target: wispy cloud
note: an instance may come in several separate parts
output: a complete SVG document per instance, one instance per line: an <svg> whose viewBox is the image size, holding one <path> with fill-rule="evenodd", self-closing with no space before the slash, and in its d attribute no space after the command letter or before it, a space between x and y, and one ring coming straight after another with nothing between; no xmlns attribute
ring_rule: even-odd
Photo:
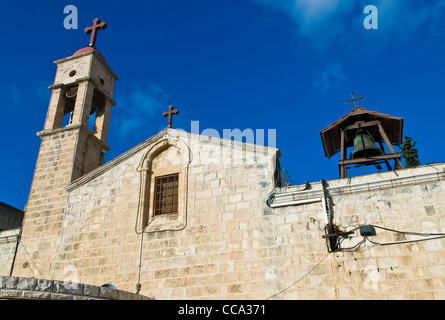
<svg viewBox="0 0 445 320"><path fill-rule="evenodd" d="M431 22L429 28L430 32L434 33L435 34L443 34L444 29L444 25L443 22L445 18L445 0L442 0L437 3L432 11L432 17Z"/></svg>
<svg viewBox="0 0 445 320"><path fill-rule="evenodd" d="M348 13L356 7L351 5L352 1L330 0L252 0L253 2L261 4L266 8L283 14L294 21L296 24L296 31L299 35L316 40L313 36L322 35L325 40L344 31L345 27L345 23L341 23L342 18L345 13Z"/></svg>
<svg viewBox="0 0 445 320"><path fill-rule="evenodd" d="M14 85L10 88L10 99L15 103L19 102L21 98L21 93L19 89Z"/></svg>
<svg viewBox="0 0 445 320"><path fill-rule="evenodd" d="M156 84L151 83L149 84L141 84L135 85L132 91L128 95L124 95L117 100L121 113L119 127L119 136L123 139L130 137L140 136L142 131L148 129L153 122L153 117L155 116L159 117L159 115L166 106L166 100L168 96L160 86Z"/></svg>
<svg viewBox="0 0 445 320"><path fill-rule="evenodd" d="M314 86L320 89L323 94L330 90L340 85L346 78L346 77L343 71L343 67L340 62L336 62L329 65L321 72L320 76L315 78L314 82Z"/></svg>
<svg viewBox="0 0 445 320"><path fill-rule="evenodd" d="M355 58L374 57L379 51L386 50L389 44L405 44L412 40L414 32L418 38L433 34L438 37L445 37L445 26L443 22L445 18L445 0L431 0L427 1L415 0L408 1L404 0L250 0L264 7L265 14L276 13L293 22L295 32L297 39L295 44L301 50L306 50L319 61L315 67L312 83L314 87L325 93L336 87L341 86L348 78L347 72L343 67ZM372 3L378 10L378 30L365 30L363 23L368 14L364 13L364 8ZM340 50L342 54L340 58L338 54Z"/></svg>
<svg viewBox="0 0 445 320"><path fill-rule="evenodd" d="M438 21L443 19L445 12L445 0L418 1L394 0L318 0L250 0L253 2L263 5L266 9L281 13L295 22L297 34L308 39L316 46L323 48L338 41L343 43L357 37L364 36L363 20L367 16L362 12L366 5L373 4L378 9L379 25L379 36L383 37L396 35L400 38L409 37L412 32L425 25L438 25ZM430 27L430 31L435 30Z"/></svg>

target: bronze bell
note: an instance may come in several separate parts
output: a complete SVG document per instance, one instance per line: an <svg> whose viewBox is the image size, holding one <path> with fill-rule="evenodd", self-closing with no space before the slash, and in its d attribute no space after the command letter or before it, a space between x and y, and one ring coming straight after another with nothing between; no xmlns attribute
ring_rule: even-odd
<svg viewBox="0 0 445 320"><path fill-rule="evenodd" d="M97 111L95 110L102 109L105 105L105 97L100 93L95 90L94 91L92 103L90 115L94 114Z"/></svg>
<svg viewBox="0 0 445 320"><path fill-rule="evenodd" d="M363 130L359 130L354 140L354 147L350 159L356 159L363 158L371 156L383 155L382 150L375 145L374 142L369 134Z"/></svg>
<svg viewBox="0 0 445 320"><path fill-rule="evenodd" d="M75 86L68 88L65 93L65 104L64 115L68 113L73 112L75 104L78 88L78 86Z"/></svg>

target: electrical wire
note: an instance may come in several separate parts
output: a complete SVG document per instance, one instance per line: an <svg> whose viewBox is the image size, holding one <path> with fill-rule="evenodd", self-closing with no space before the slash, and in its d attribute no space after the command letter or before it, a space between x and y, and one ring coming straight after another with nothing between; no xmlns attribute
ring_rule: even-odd
<svg viewBox="0 0 445 320"><path fill-rule="evenodd" d="M374 244L381 245L389 245L394 244L409 243L418 241L422 241L436 239L444 238L445 237L445 233L425 233L406 231L401 231L383 227L372 225L371 224L372 227L377 228L388 231L402 234L407 235L413 235L426 237L428 238L423 238L411 239L395 241L385 242L379 242L372 240L365 236L365 238L369 241Z"/></svg>
<svg viewBox="0 0 445 320"><path fill-rule="evenodd" d="M291 177L287 171L282 167L281 166L279 162L277 160L277 168L278 172L277 177L275 181L274 187L270 193L269 192L268 198L266 201L267 206L271 208L271 202L275 195L280 191L282 187L280 182L282 178L281 177L282 173L283 174L288 186L294 185L293 184L291 178ZM309 182L306 182L305 186L301 191L307 190L310 186Z"/></svg>
<svg viewBox="0 0 445 320"><path fill-rule="evenodd" d="M388 231L404 234L414 235L425 236L445 236L445 233L423 233L407 231L401 231L383 227L378 226L374 225L371 225L372 227Z"/></svg>
<svg viewBox="0 0 445 320"><path fill-rule="evenodd" d="M427 238L419 239L413 239L396 241L388 242L384 242L382 243L374 241L370 239L366 236L364 238L374 244L379 245L389 245L396 244L409 243L413 242L430 240L444 238L445 236L445 235L441 235L443 236L435 236Z"/></svg>
<svg viewBox="0 0 445 320"><path fill-rule="evenodd" d="M284 168L280 166L280 168L285 176L285 177L288 181L288 185L293 185L293 183L290 175L285 168Z"/></svg>
<svg viewBox="0 0 445 320"><path fill-rule="evenodd" d="M30 255L26 249L26 248L22 241L20 241L19 244L21 246L28 257L29 260L34 267L40 275L40 278L44 278L43 274L41 272L35 263L32 259ZM36 278L36 276L32 267L30 265L30 269L33 275L33 278Z"/></svg>
<svg viewBox="0 0 445 320"><path fill-rule="evenodd" d="M267 206L270 207L271 207L271 202L272 200L275 196L281 189L278 185L280 181L281 171L281 167L278 161L277 162L277 168L278 172L277 177L275 181L274 187L271 192L270 192L267 200L266 201Z"/></svg>
<svg viewBox="0 0 445 320"><path fill-rule="evenodd" d="M363 238L360 242L351 247L347 247L345 248L341 246L342 242L348 237L343 237L342 239L338 241L338 245L339 251L344 252L353 252L357 251L360 247L360 246L366 242L366 238L364 236ZM345 233L352 233L359 229L361 227L357 227L347 232Z"/></svg>
<svg viewBox="0 0 445 320"><path fill-rule="evenodd" d="M426 237L427 238L422 238L403 240L384 242L379 242L371 239L367 236L363 236L362 241L351 247L345 248L340 246L346 238L345 237L338 241L339 247L338 251L345 252L353 252L358 250L362 244L368 241L373 244L378 245L386 245L399 244L430 240L436 239L445 238L445 233L425 233L406 231L402 231L383 227L374 225L371 225L372 227L392 232L408 235L414 235ZM356 228L348 232L353 232L360 228L356 226Z"/></svg>
<svg viewBox="0 0 445 320"><path fill-rule="evenodd" d="M345 248L340 246L342 242L345 238L340 241L339 246L339 251L344 252L353 252L357 251L360 247L360 246L366 242L366 237L363 237L362 241L361 241L355 245L351 247Z"/></svg>
<svg viewBox="0 0 445 320"><path fill-rule="evenodd" d="M352 252L356 251L367 241L368 241L376 245L385 245L405 243L435 239L443 238L445 237L445 233L425 233L413 232L401 231L383 227L372 225L372 227L398 233L405 234L424 236L430 236L429 238L417 239L404 240L400 241L388 242L383 242L383 243L371 240L368 236L363 236L363 239L354 246L345 248L341 247L342 242L347 238L343 237L339 242L339 251L344 252ZM265 299L268 300L273 298L279 295L293 287L307 276L321 264L330 254L328 251L328 254L310 270L289 286L277 293ZM354 232L361 227L356 227L348 232Z"/></svg>
<svg viewBox="0 0 445 320"><path fill-rule="evenodd" d="M322 260L315 265L315 266L293 283L291 285L277 293L265 299L266 300L268 300L275 297L288 290L302 280L314 270L331 254L329 252Z"/></svg>

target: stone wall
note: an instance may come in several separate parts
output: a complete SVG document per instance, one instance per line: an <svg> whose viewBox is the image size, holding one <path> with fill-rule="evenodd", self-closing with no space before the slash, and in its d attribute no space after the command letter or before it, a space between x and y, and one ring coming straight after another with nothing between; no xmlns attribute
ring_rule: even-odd
<svg viewBox="0 0 445 320"><path fill-rule="evenodd" d="M136 294L115 289L110 287L89 285L83 284L59 281L54 281L42 279L10 277L0 277L0 300L88 300L153 300L153 299Z"/></svg>
<svg viewBox="0 0 445 320"><path fill-rule="evenodd" d="M23 211L4 203L0 201L0 231L12 229L21 227L24 213Z"/></svg>
<svg viewBox="0 0 445 320"><path fill-rule="evenodd" d="M10 230L0 231L0 276L10 276L11 269L15 255L16 249L18 245L18 238L20 233L20 229L14 229Z"/></svg>
<svg viewBox="0 0 445 320"><path fill-rule="evenodd" d="M278 247L281 252L276 256L283 264L275 264L273 269L275 274L282 274L279 289L288 288L276 298L321 299L445 299L445 165L435 165L375 174L327 182L327 196L330 200L333 223L342 231L355 231L341 242L342 250L328 254L326 242L322 237L325 233L326 214L321 203L314 200L323 197L321 182L311 184L311 189L302 191L300 187L295 186L281 190L275 199L276 205L313 199L313 203L276 207L270 221L270 228L276 229L274 240L283 243ZM375 234L365 239L356 228L366 225L374 225ZM440 238L435 235L425 235L430 234L443 234ZM424 235L406 233L427 233Z"/></svg>
<svg viewBox="0 0 445 320"><path fill-rule="evenodd" d="M278 189L269 206L266 202L272 190L276 150L269 148L205 137L168 129L101 167L66 186L66 202L58 238L49 249L43 237L35 243L24 242L23 247L28 248L29 256L22 254L14 269L14 275L36 274L38 278L62 280L69 276L73 281L93 285L112 283L122 290L133 291L137 284L141 284L141 294L159 299L445 299L445 239L405 232L445 234L445 164L328 181L326 190L332 222L342 231L352 231L348 238L341 239L341 250L330 252L325 239L326 212L322 200L324 193L320 182ZM152 153L153 148L165 142L165 147L179 148L181 153L188 153L177 165L184 165L186 204L180 216L186 218L173 225L147 219L150 223L142 234L144 215L153 203L142 195L146 187L144 177L151 172L143 169L146 157L163 157L162 165L154 163L154 168L164 169L170 153ZM373 225L376 234L365 239L360 233L359 226ZM29 239L37 239L45 234L36 234Z"/></svg>
<svg viewBox="0 0 445 320"><path fill-rule="evenodd" d="M157 229L147 228L144 232L140 275L143 294L163 299L182 298L214 298L223 295L217 287L218 281L212 277L228 276L223 286L227 294L242 293L238 280L230 274L236 266L234 260L250 257L250 253L244 253L244 247L250 245L249 231L239 229L238 218L243 229L257 228L263 212L263 199L266 199L271 187L276 153L275 149L189 134L174 130L167 130L74 182L65 188L68 192L59 238L51 247L45 246L45 237L32 243L25 240L13 275L22 276L36 275L35 277L62 280L69 274L78 282L93 284L113 283L121 290L134 291L138 277L141 236L138 224L138 214L145 210L141 197L141 173L138 169L142 161L153 145L164 139L181 139L189 150L191 162L187 169L186 185L187 195L184 214L186 224L181 228L163 228L157 223L150 224ZM28 235L29 239L37 239L40 235L37 229L35 234ZM257 288L251 288L248 292L256 292ZM25 248L30 254L26 255Z"/></svg>

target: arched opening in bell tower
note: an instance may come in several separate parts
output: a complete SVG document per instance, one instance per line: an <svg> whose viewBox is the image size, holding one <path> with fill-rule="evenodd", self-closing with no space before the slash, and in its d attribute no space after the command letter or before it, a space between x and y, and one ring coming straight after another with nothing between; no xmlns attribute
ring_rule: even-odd
<svg viewBox="0 0 445 320"><path fill-rule="evenodd" d="M63 116L61 124L61 128L65 127L68 125L72 124L73 119L73 115L76 99L77 97L78 85L74 85L67 88L66 88L64 96L64 107Z"/></svg>
<svg viewBox="0 0 445 320"><path fill-rule="evenodd" d="M93 94L93 98L88 125L89 130L95 134L98 132L98 128L97 119L99 117L104 113L105 107L105 98L104 94L99 91L100 90L95 89Z"/></svg>

